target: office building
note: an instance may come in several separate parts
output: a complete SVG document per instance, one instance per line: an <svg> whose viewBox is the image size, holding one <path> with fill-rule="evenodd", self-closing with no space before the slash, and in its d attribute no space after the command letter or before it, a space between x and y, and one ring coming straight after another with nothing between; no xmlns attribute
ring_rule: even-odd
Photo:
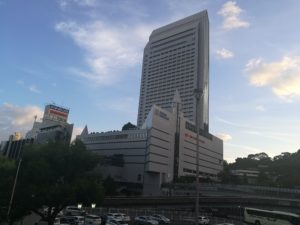
<svg viewBox="0 0 300 225"><path fill-rule="evenodd" d="M10 136L8 141L2 141L0 148L0 154L10 158L16 159L20 157L24 148L25 144L42 144L51 141L55 142L59 141L61 142L70 143L73 129L73 124L69 124L67 121L69 112L69 110L55 105L54 104L50 104L45 106L44 115L41 121L36 121L36 116L31 130L27 132L26 137L22 139L22 135L18 132Z"/></svg>
<svg viewBox="0 0 300 225"><path fill-rule="evenodd" d="M13 159L17 159L21 156L23 149L26 144L33 144L34 140L32 139L24 139L22 138L20 133L16 131L14 135L10 135L8 140L6 141L2 141L0 147L0 155Z"/></svg>
<svg viewBox="0 0 300 225"><path fill-rule="evenodd" d="M185 118L183 113L180 108L180 99L178 93L176 93L172 103L173 107L167 110L155 105L153 105L144 123L140 129L120 131L95 133L88 133L86 128L77 138L83 142L89 150L104 157L113 156L122 157L124 163L120 165L116 165L108 164L102 165L101 170L104 176L110 176L118 182L125 184L138 184L142 187L144 195L157 195L161 194L161 185L164 183L175 182L179 177L186 176L195 176L196 172L196 133L195 124L191 121ZM217 174L222 170L223 154L223 142L218 138L200 129L199 147L200 145L200 157L199 162L200 176L204 178L217 179Z"/></svg>
<svg viewBox="0 0 300 225"><path fill-rule="evenodd" d="M166 109L171 107L174 92L178 89L182 104L182 108L183 116L192 122L196 122L196 101L194 95L195 88L203 92L200 100L199 121L200 128L208 132L209 118L209 24L207 10L196 14L157 29L152 32L144 51L139 103L137 123L138 127L142 126L153 104Z"/></svg>
<svg viewBox="0 0 300 225"><path fill-rule="evenodd" d="M44 115L41 121L34 121L33 127L26 135L26 139L34 139L36 143L44 143L50 141L62 141L70 144L73 128L73 124L70 124L66 121L68 120L69 110L65 108L57 106L53 104L45 105Z"/></svg>

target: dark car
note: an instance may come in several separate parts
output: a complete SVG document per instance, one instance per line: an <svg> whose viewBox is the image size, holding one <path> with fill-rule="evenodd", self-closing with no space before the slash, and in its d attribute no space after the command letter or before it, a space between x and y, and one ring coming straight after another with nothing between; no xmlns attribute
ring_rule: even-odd
<svg viewBox="0 0 300 225"><path fill-rule="evenodd" d="M77 223L76 218L72 217L61 217L60 219L60 223L63 224L77 225Z"/></svg>

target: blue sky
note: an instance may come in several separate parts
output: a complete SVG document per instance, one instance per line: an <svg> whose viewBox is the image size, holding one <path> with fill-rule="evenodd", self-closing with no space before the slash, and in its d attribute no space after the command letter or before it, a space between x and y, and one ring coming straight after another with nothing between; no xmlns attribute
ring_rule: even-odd
<svg viewBox="0 0 300 225"><path fill-rule="evenodd" d="M300 105L300 32L298 23L300 12L300 4L299 0L253 1L195 0L105 0L28 0L24 1L10 0L0 0L0 140L6 140L11 132L20 131L24 134L32 125L34 115L41 117L44 105L51 102L70 108L69 121L75 124L76 134L87 124L90 131L103 131L120 129L127 121L136 122L143 49L153 29L206 9L208 10L210 23L210 132L223 138L225 159L232 161L237 157L264 151L272 157L286 151L294 152L300 148L300 121L299 117Z"/></svg>

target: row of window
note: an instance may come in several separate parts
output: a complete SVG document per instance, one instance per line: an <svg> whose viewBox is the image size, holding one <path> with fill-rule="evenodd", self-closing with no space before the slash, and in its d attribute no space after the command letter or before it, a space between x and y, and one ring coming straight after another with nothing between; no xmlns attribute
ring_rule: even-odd
<svg viewBox="0 0 300 225"><path fill-rule="evenodd" d="M217 177L216 176L215 174L214 174L202 172L199 171L199 174L203 176ZM189 173L196 174L196 170L189 169L187 168L183 168L183 172Z"/></svg>
<svg viewBox="0 0 300 225"><path fill-rule="evenodd" d="M151 50L162 46L167 46L172 44L177 41L177 42L181 40L193 40L194 42L195 38L195 32L191 32L185 35L181 35L176 37L170 38L172 40L165 40L162 42L158 44L159 43L152 43L150 48Z"/></svg>
<svg viewBox="0 0 300 225"><path fill-rule="evenodd" d="M153 54L155 53L151 51L150 54L152 56L148 57L151 59L153 58L162 56L168 54L175 54L173 53L177 51L179 52L184 49L189 48L194 48L195 43L193 43L189 44L180 46L175 46L178 47L171 50L159 53Z"/></svg>
<svg viewBox="0 0 300 225"><path fill-rule="evenodd" d="M175 54L169 55L164 57L156 58L153 60L151 60L149 64L143 64L145 65L149 65L149 67L154 66L152 65L162 64L166 64L171 62L175 60L180 61L188 59L192 57L195 57L195 51L192 51L192 49L190 49L190 52L179 52Z"/></svg>
<svg viewBox="0 0 300 225"><path fill-rule="evenodd" d="M146 134L144 133L135 133L133 134L124 134L114 135L98 136L90 137L86 137L85 140L91 142L97 141L110 140L126 139L139 138L146 138Z"/></svg>

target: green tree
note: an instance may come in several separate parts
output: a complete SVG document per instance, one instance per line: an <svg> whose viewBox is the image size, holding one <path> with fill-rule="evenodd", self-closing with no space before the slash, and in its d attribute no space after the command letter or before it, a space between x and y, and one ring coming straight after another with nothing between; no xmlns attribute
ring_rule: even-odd
<svg viewBox="0 0 300 225"><path fill-rule="evenodd" d="M122 127L122 131L126 130L135 129L137 128L137 126L132 124L132 123L129 122L127 123Z"/></svg>
<svg viewBox="0 0 300 225"><path fill-rule="evenodd" d="M107 176L103 183L103 184L105 192L105 195L109 196L113 196L117 194L117 185L113 178L111 176Z"/></svg>
<svg viewBox="0 0 300 225"><path fill-rule="evenodd" d="M51 225L54 223L55 218L60 211L68 205L76 204L80 202L84 205L89 205L93 202L99 204L103 197L103 190L100 179L98 174L93 173L94 169L98 163L99 159L97 155L93 154L86 150L84 145L80 142L76 141L71 146L61 143L50 143L43 145L35 145L27 146L24 151L23 160L20 170L19 178L16 189L16 193L12 208L11 221L13 222L15 218L15 212L19 212L21 207L32 211L39 215ZM47 206L47 211L46 215L41 209Z"/></svg>
<svg viewBox="0 0 300 225"><path fill-rule="evenodd" d="M7 217L7 212L13 184L16 171L16 168L15 161L9 159L4 157L0 156L0 223L6 221Z"/></svg>

